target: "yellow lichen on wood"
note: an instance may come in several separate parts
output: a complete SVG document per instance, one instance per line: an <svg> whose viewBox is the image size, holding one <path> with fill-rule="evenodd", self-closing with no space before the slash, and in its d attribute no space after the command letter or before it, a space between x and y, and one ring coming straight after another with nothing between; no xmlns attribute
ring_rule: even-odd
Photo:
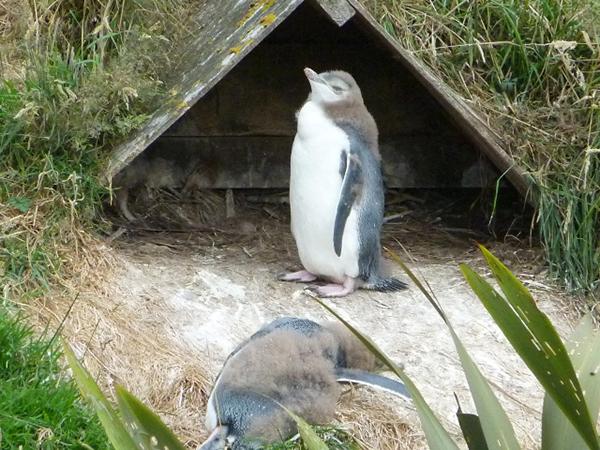
<svg viewBox="0 0 600 450"><path fill-rule="evenodd" d="M188 102L184 100L183 100L176 105L177 110L179 110L188 109L190 106Z"/></svg>
<svg viewBox="0 0 600 450"><path fill-rule="evenodd" d="M230 47L229 52L233 54L238 54L245 48L253 42L253 39L249 39L244 41L239 45L234 47Z"/></svg>
<svg viewBox="0 0 600 450"><path fill-rule="evenodd" d="M260 24L266 27L272 24L277 18L277 16L275 14L271 13L267 15L260 20Z"/></svg>
<svg viewBox="0 0 600 450"><path fill-rule="evenodd" d="M263 9L266 11L272 7L275 4L276 0L259 0L251 3L249 8L245 15L238 21L237 26L239 28L246 24L254 15L258 10Z"/></svg>

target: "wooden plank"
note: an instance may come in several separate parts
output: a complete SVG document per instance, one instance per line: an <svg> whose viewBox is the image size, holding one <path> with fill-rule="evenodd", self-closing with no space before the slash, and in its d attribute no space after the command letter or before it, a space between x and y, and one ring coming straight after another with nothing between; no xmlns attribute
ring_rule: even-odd
<svg viewBox="0 0 600 450"><path fill-rule="evenodd" d="M203 26L194 32L193 37L183 45L178 55L171 58L180 62L173 70L174 78L169 83L172 95L152 116L148 123L117 147L111 155L106 172L107 179L111 179L183 115L276 27L301 4L303 0L289 0L285 2L268 2L248 0L221 0L217 2L208 2L200 9L198 20Z"/></svg>
<svg viewBox="0 0 600 450"><path fill-rule="evenodd" d="M411 71L446 110L460 128L494 164L509 179L512 184L529 202L535 206L536 200L534 185L530 176L502 147L498 142L497 137L485 122L459 97L440 79L432 74L426 66L385 32L383 28L357 0L347 0L355 9L366 27L372 30L374 35L396 54L406 67Z"/></svg>
<svg viewBox="0 0 600 450"><path fill-rule="evenodd" d="M313 0L317 5L325 11L331 20L339 26L342 26L355 15L355 11L346 0Z"/></svg>
<svg viewBox="0 0 600 450"><path fill-rule="evenodd" d="M351 20L342 29L327 19L324 13L307 1L294 11L292 15L218 84L165 134L183 136L262 135L294 135L296 126L294 114L309 94L309 86L302 70L307 64L319 71L334 68L346 70L353 74L361 87L366 105L376 119L381 135L431 133L443 134L450 140L460 138L460 134L438 103L400 61L390 58L389 51Z"/></svg>
<svg viewBox="0 0 600 450"><path fill-rule="evenodd" d="M290 155L293 137L253 137L162 137L139 157L149 160L150 164L139 165L153 175L168 180L170 175L158 173L151 162L168 159L174 164L165 167L180 167L179 173L190 175L188 168L193 167L197 173L194 177L194 186L198 188L213 188L217 189L236 188L287 188L289 184L289 173ZM395 188L437 188L480 187L497 175L469 148L469 144L457 142L450 145L439 136L417 135L391 138L381 144L381 148L384 164L383 170L387 186Z"/></svg>

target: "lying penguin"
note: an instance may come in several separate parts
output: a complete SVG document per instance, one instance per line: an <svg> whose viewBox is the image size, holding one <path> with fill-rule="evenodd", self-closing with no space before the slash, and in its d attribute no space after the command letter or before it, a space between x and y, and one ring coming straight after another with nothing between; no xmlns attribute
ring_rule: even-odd
<svg viewBox="0 0 600 450"><path fill-rule="evenodd" d="M349 73L341 71L317 73L306 67L305 72L311 87L311 93L297 115L297 133L292 146L290 187L291 228L304 270L280 275L279 279L285 281L310 282L321 278L333 283L313 288L318 295L326 297L344 296L359 288L381 291L397 291L405 288L407 284L394 278L384 277L381 273L381 258L380 235L384 211L384 193L376 123L364 104L360 88Z"/></svg>
<svg viewBox="0 0 600 450"><path fill-rule="evenodd" d="M267 324L235 349L228 357L216 380L207 404L206 425L211 434L198 450L250 450L291 437L297 432L295 422L283 407L312 424L322 424L330 422L334 416L336 404L341 392L340 383L355 383L369 385L409 398L406 387L400 382L369 372L376 368L376 360L364 345L342 325L333 323L320 324L306 319L284 317Z"/></svg>

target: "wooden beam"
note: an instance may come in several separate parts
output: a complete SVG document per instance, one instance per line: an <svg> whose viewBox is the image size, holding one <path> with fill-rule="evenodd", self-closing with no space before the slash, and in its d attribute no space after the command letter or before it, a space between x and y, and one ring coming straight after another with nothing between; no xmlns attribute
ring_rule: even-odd
<svg viewBox="0 0 600 450"><path fill-rule="evenodd" d="M423 85L447 112L451 118L457 125L506 177L527 201L535 206L536 198L534 187L531 176L503 149L494 133L490 128L447 84L437 77L415 56L400 45L397 41L387 34L385 30L357 0L347 0L356 11L363 22L383 44L393 51L405 66Z"/></svg>
<svg viewBox="0 0 600 450"><path fill-rule="evenodd" d="M317 5L329 16L331 20L339 26L343 25L354 16L355 12L354 8L345 0L314 0Z"/></svg>
<svg viewBox="0 0 600 450"><path fill-rule="evenodd" d="M288 188L289 181L290 153L294 136L252 136L192 137L162 136L140 158L144 159L144 163L131 165L127 170L142 170L148 172L131 174L133 179L144 179L151 177L158 179L176 179L168 170L193 178L193 186L204 189L249 188ZM480 158L476 152L469 151L471 147L467 142L448 142L443 136L423 135L406 135L394 137L382 137L381 148L384 176L388 188L438 188L485 187L498 175L490 164ZM166 159L171 163L165 165Z"/></svg>
<svg viewBox="0 0 600 450"><path fill-rule="evenodd" d="M170 85L171 98L166 99L147 123L114 149L110 157L105 174L109 181L140 154L209 91L260 43L301 4L304 0L289 0L285 2L261 3L248 0L221 0L217 2L210 2L200 10L198 20L202 25L172 58L179 61L173 72L173 79Z"/></svg>

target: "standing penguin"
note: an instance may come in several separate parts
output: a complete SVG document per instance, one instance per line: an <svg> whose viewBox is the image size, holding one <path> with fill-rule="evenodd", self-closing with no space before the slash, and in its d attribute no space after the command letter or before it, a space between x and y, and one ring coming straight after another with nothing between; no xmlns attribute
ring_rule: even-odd
<svg viewBox="0 0 600 450"><path fill-rule="evenodd" d="M311 93L297 115L298 126L292 149L290 187L291 227L301 261L305 270L280 275L279 279L285 281L310 282L322 278L332 283L313 288L318 295L328 297L345 296L360 287L380 291L397 291L405 288L407 284L394 278L382 277L380 270L381 257L380 236L384 211L384 193L376 123L364 104L359 86L349 72L331 71L318 74L307 67L304 71L311 87Z"/></svg>
<svg viewBox="0 0 600 450"><path fill-rule="evenodd" d="M216 380L207 404L206 425L211 434L198 450L248 450L261 448L265 445L286 439L298 431L295 422L286 410L290 411L312 424L325 424L333 419L337 401L341 393L340 383L356 383L372 386L405 397L409 397L406 388L401 382L369 372L376 368L375 359L365 346L344 327L336 323L321 324L305 319L284 316L264 326L230 354Z"/></svg>

